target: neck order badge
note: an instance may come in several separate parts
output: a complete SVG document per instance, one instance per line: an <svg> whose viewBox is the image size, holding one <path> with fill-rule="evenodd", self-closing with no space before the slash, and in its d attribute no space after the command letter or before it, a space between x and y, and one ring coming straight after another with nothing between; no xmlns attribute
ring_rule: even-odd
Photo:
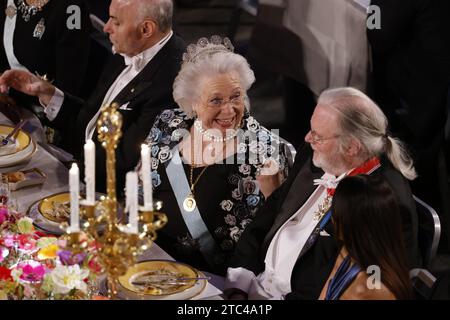
<svg viewBox="0 0 450 320"><path fill-rule="evenodd" d="M360 166L352 170L347 176L354 176L360 174L369 174L380 166L380 161L378 157L373 157ZM318 205L318 210L314 214L314 220L320 221L324 215L328 212L331 206L332 202L332 198L335 192L335 188L327 188L327 195L322 203ZM342 178L346 176L344 175ZM340 180L339 178L336 180Z"/></svg>

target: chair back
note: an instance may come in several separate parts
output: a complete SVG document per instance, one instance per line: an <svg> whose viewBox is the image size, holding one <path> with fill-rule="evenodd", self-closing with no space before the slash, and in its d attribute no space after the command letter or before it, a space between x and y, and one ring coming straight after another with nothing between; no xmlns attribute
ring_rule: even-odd
<svg viewBox="0 0 450 320"><path fill-rule="evenodd" d="M441 225L439 217L437 213L433 208L417 197L413 196L415 201L418 218L419 227L418 232L418 243L423 262L423 268L428 269L433 259L435 258L439 243L441 232Z"/></svg>
<svg viewBox="0 0 450 320"><path fill-rule="evenodd" d="M419 268L410 270L409 274L414 294L414 299L423 300L431 300L436 282L437 280L435 276L431 274L428 270Z"/></svg>

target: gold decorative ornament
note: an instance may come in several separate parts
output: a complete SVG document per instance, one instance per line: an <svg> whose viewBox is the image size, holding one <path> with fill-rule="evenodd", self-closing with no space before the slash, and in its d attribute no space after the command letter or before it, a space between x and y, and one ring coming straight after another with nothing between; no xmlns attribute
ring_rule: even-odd
<svg viewBox="0 0 450 320"><path fill-rule="evenodd" d="M196 202L194 195L195 190L195 186L198 182L200 178L209 166L205 166L199 175L194 182L193 179L194 163L194 159L192 155L192 161L190 171L190 183L191 187L190 188L190 192L183 202L183 207L185 211L190 212L194 211L195 210L197 205Z"/></svg>
<svg viewBox="0 0 450 320"><path fill-rule="evenodd" d="M27 23L30 19L32 15L33 16L38 12L40 12L45 5L50 1L48 0L18 0L18 4L17 11L19 11L22 13L22 17Z"/></svg>
<svg viewBox="0 0 450 320"><path fill-rule="evenodd" d="M138 256L148 249L156 238L156 231L162 228L167 222L166 214L155 211L143 211L140 207L139 218L143 230L136 234L130 234L127 225L120 224L117 218L118 206L116 195L116 173L115 169L116 161L115 152L122 134L122 116L118 111L119 105L115 104L103 106L97 124L98 138L106 152L107 190L107 195L102 197L94 204L87 204L85 200L80 201L80 211L81 217L85 222L81 225L82 232L68 233L64 235L70 248L74 250L82 250L82 240L87 236L93 238L98 245L98 254L100 262L107 276L108 288L108 297L114 300L117 296L118 278L126 274L129 268L136 264ZM162 206L161 202L157 202L154 210L160 210Z"/></svg>
<svg viewBox="0 0 450 320"><path fill-rule="evenodd" d="M16 14L17 13L17 9L12 5L9 5L5 10L5 14L8 18L12 19Z"/></svg>
<svg viewBox="0 0 450 320"><path fill-rule="evenodd" d="M316 210L314 214L314 218L316 221L320 221L324 215L328 212L331 206L332 202L332 197L328 195L327 195L321 204L318 205L318 209Z"/></svg>

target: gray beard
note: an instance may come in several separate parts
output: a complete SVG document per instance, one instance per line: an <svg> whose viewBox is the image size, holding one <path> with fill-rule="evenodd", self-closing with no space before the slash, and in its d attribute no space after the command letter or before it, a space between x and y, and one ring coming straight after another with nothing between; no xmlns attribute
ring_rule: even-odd
<svg viewBox="0 0 450 320"><path fill-rule="evenodd" d="M330 161L321 159L322 160L321 162L317 162L313 156L313 162L314 166L315 166L322 169L325 173L331 174L337 176L341 175L342 173L346 172L352 168L348 168L348 167L342 160L336 161L332 164L331 165Z"/></svg>

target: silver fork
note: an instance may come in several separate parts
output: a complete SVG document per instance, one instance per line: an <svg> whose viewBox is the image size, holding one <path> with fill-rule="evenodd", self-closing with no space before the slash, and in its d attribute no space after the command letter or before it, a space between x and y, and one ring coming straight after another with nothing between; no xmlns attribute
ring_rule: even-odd
<svg viewBox="0 0 450 320"><path fill-rule="evenodd" d="M6 137L2 139L1 144L1 146L5 146L6 145L10 142L12 142L11 139L11 138L15 136L15 135L22 127L25 124L27 120L21 120L14 128Z"/></svg>

